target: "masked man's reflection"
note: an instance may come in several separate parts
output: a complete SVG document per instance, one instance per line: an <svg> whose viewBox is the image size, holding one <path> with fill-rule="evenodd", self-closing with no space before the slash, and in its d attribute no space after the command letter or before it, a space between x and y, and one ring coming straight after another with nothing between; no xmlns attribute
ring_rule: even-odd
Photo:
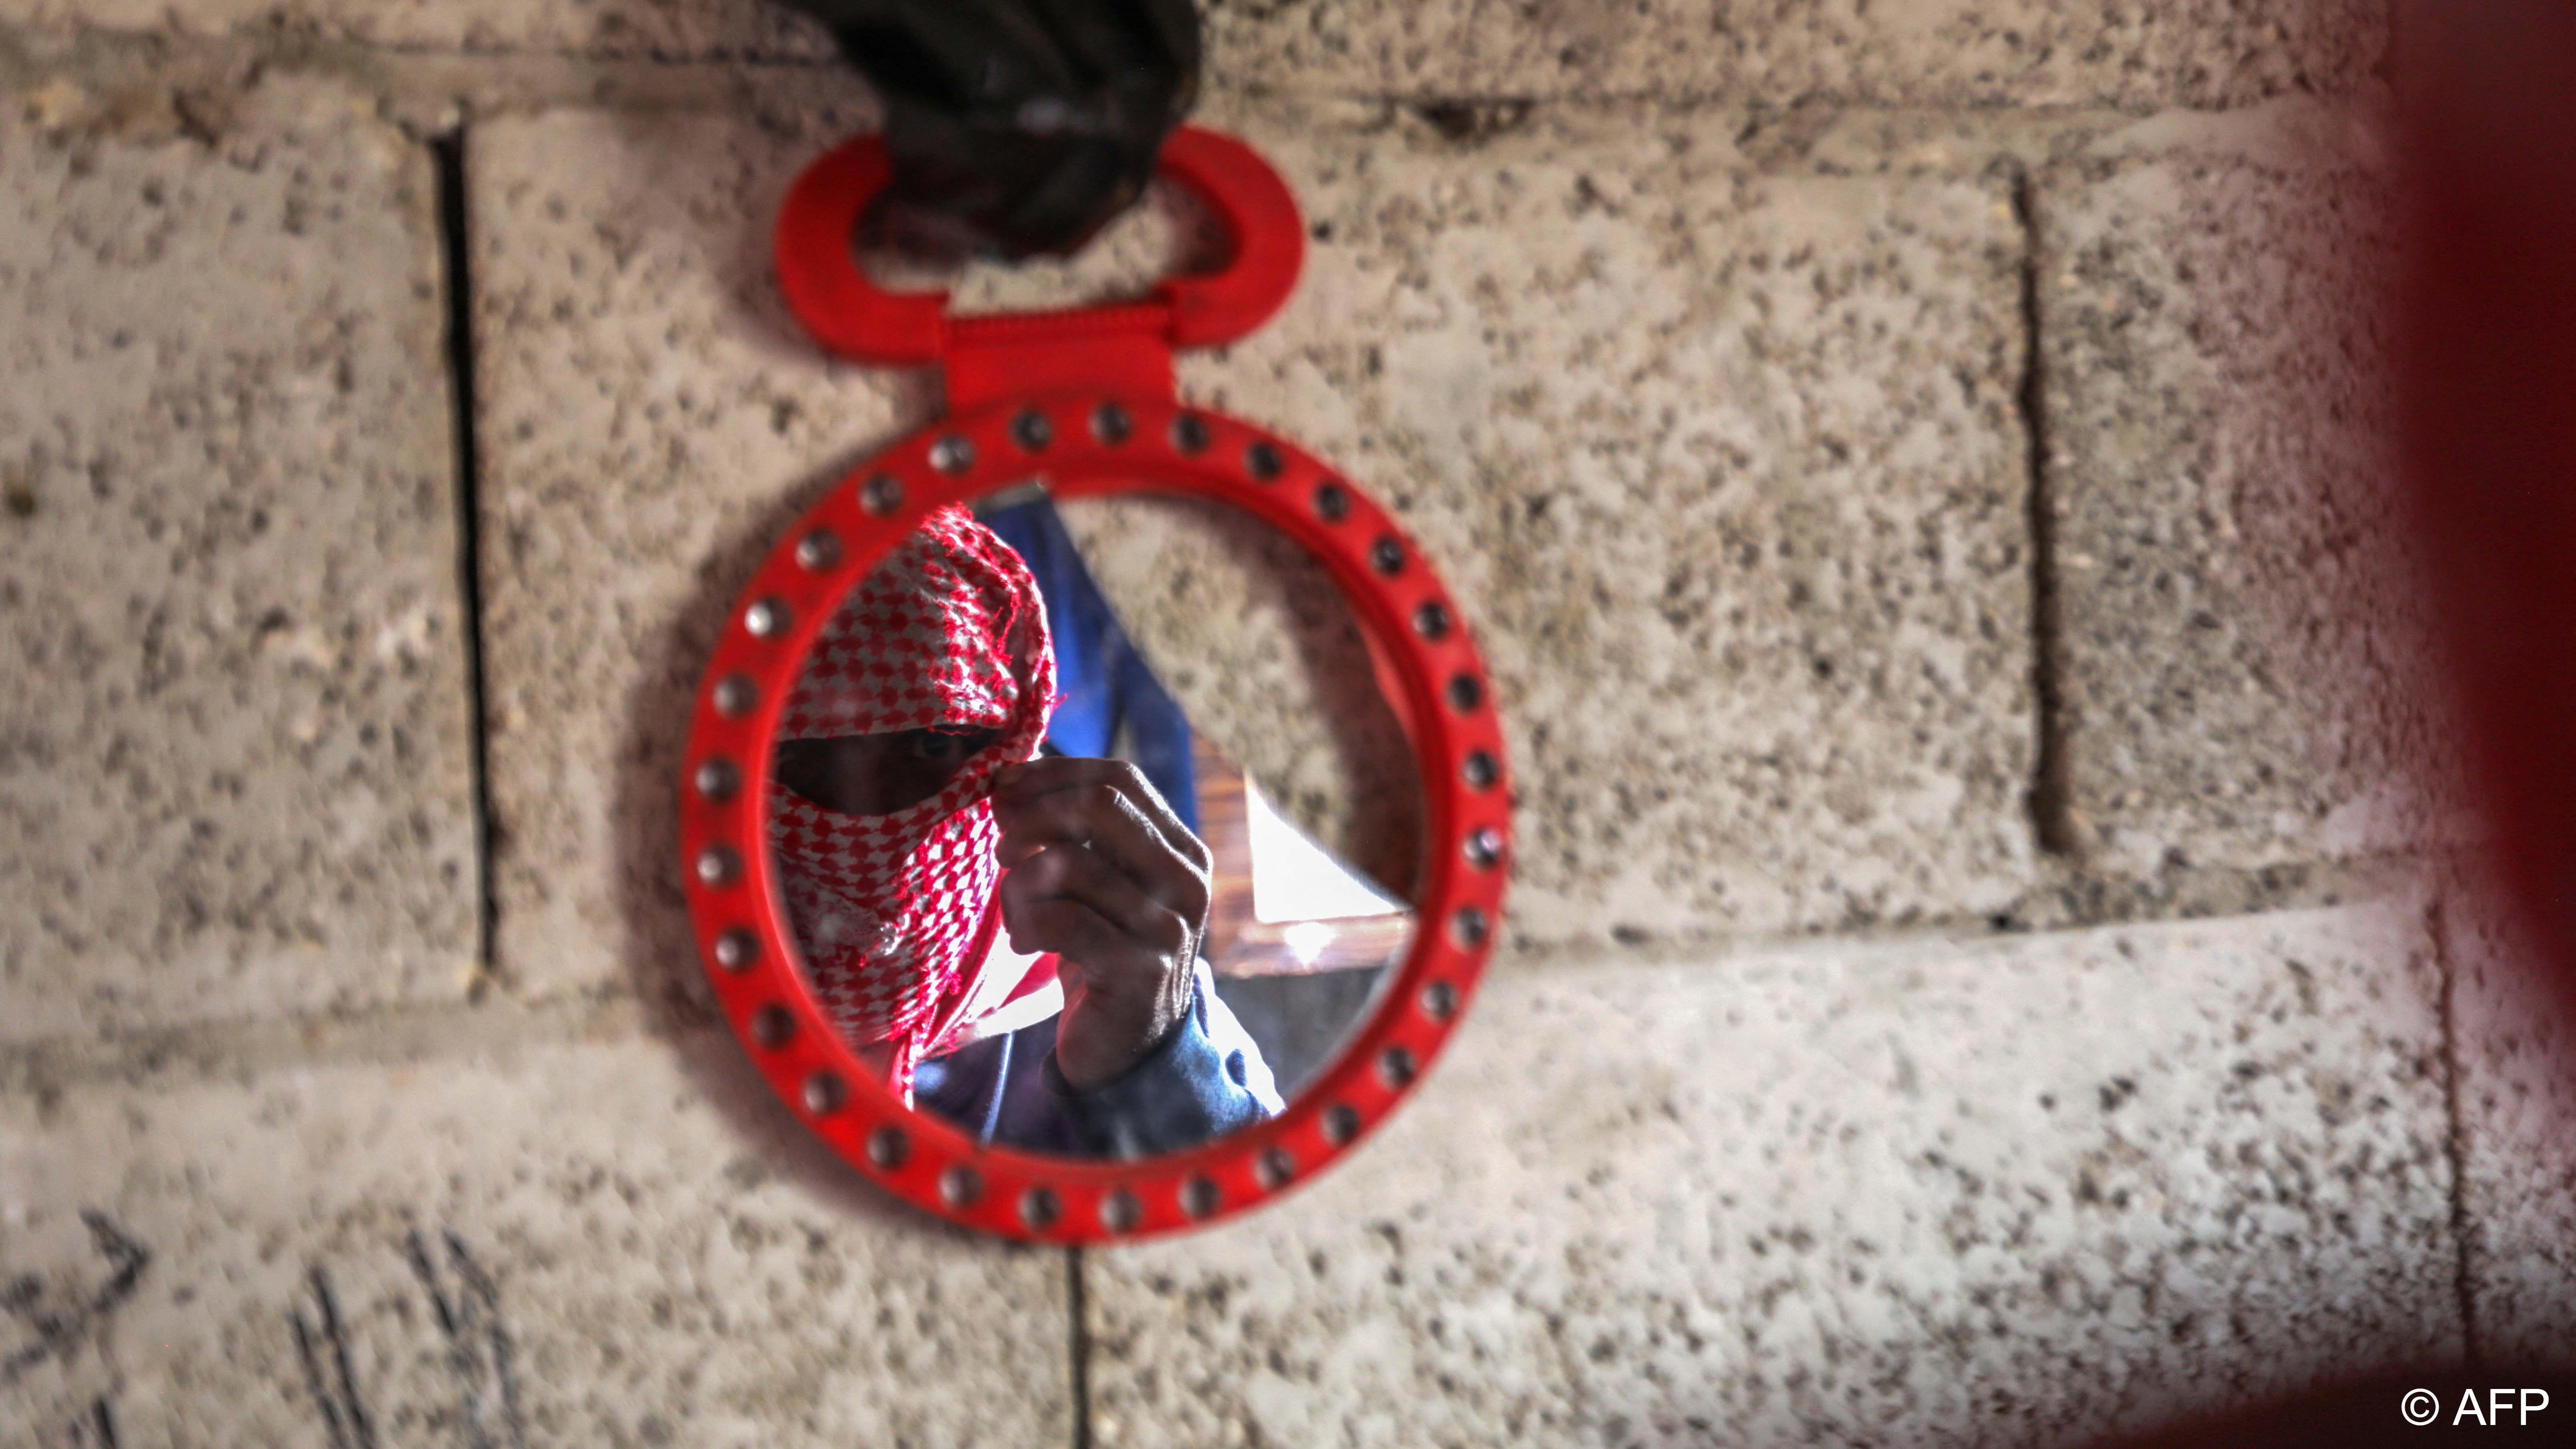
<svg viewBox="0 0 2576 1449"><path fill-rule="evenodd" d="M1037 756L1056 695L1054 659L1038 588L1018 556L962 508L943 508L859 585L822 632L785 709L775 761L770 829L790 916L819 999L865 1062L893 1091L989 1140L1040 1152L1130 1156L1186 1148L1275 1114L1281 1104L1257 1049L1216 995L1198 949L1209 906L1209 852L1138 772L1124 761Z"/></svg>

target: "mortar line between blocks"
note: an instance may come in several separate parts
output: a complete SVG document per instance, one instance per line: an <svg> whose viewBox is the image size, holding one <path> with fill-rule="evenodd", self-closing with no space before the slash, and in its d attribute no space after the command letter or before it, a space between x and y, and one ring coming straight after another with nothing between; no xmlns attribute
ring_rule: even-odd
<svg viewBox="0 0 2576 1449"><path fill-rule="evenodd" d="M480 478L472 314L474 296L465 163L466 131L461 127L433 139L446 306L445 349L452 410L463 628L470 713L477 923L474 973L468 989L469 999L479 999L497 978L497 908L493 854L495 835L490 768L488 696L483 646L484 614L480 575Z"/></svg>
<svg viewBox="0 0 2576 1449"><path fill-rule="evenodd" d="M1084 1250L1077 1246L1066 1249L1067 1277L1069 1380L1072 1449L1092 1449L1093 1443L1089 1397L1088 1364L1090 1347L1087 1320Z"/></svg>
<svg viewBox="0 0 2576 1449"><path fill-rule="evenodd" d="M2045 854L2075 860L2081 853L2074 826L2067 752L2067 718L2063 695L2064 643L2056 541L2055 495L2050 480L2050 440L2047 427L2044 313L2041 297L2041 240L2033 178L2027 165L2012 171L2012 210L2023 241L2018 290L2024 352L2015 401L2026 439L2026 520L2030 558L2030 621L2035 722L2033 768L2026 804L2038 847Z"/></svg>
<svg viewBox="0 0 2576 1449"><path fill-rule="evenodd" d="M506 1007L444 1001L390 1004L348 1012L189 1021L0 1041L0 1096L21 1092L42 1101L74 1081L201 1081L252 1068L410 1063L545 1044L682 1039L705 1027L656 1028L636 994L570 990L506 999ZM2255 889L2266 872L2193 872L2228 903L2205 909L2175 899L2176 880L2127 882L2145 893L2133 900L2098 900L2058 918L2033 917L2031 896L1997 914L1961 914L1824 932L1802 928L1664 936L1634 947L1589 940L1507 941L1494 970L1565 972L1638 966L1707 965L1712 962L1804 951L1977 950L2004 941L2038 941L2115 928L2140 930L2225 924L2279 912L2351 908L2389 900L2398 883L2451 858L2412 851L2319 864L2313 877L2281 890Z"/></svg>
<svg viewBox="0 0 2576 1449"><path fill-rule="evenodd" d="M2442 1081L2445 1116L2444 1150L2450 1175L2448 1208L2455 1253L2454 1291L2460 1320L2465 1367L2473 1373L2483 1368L2483 1355L2477 1327L2474 1258L2475 1227L2467 1201L2466 1123L2461 1101L2462 1066L2457 1026L2458 966L2449 947L2447 901L2438 889L2426 906L2426 926L2438 974L2437 1017L2443 1068Z"/></svg>

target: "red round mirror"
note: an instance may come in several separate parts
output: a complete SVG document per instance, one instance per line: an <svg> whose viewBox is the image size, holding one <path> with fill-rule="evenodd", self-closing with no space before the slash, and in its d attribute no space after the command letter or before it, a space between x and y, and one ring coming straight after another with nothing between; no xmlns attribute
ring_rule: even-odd
<svg viewBox="0 0 2576 1449"><path fill-rule="evenodd" d="M1314 1175L1380 1122L1433 1060L1469 1002L1498 927L1509 854L1509 785L1488 680L1460 610L1412 541L1360 488L1285 438L1171 396L1168 353L1196 315L1255 325L1294 284L1296 215L1283 184L1240 143L1190 131L1177 148L1237 241L1235 265L1128 307L930 326L856 277L845 239L868 198L831 192L869 174L847 147L807 173L780 233L791 299L833 346L876 346L891 315L947 367L952 413L853 469L778 543L735 606L711 658L685 753L681 842L695 930L721 1010L780 1097L847 1161L897 1195L965 1225L1017 1238L1080 1243L1181 1229L1251 1207ZM1112 943L1048 924L1038 854L1071 852L1116 891L1164 898L1156 849L1187 858L1204 887L1153 1027L1118 1037ZM1322 691L1170 664L1176 639L1232 641L1239 629L1207 579L1257 556L1290 581L1271 593L1302 630ZM1344 789L1304 791L1294 778L1335 739L1373 741ZM1086 712L1085 689L1191 700L1177 726L1130 702L1121 723ZM1036 826L1079 786L1109 814ZM1291 700L1320 727L1249 728Z"/></svg>

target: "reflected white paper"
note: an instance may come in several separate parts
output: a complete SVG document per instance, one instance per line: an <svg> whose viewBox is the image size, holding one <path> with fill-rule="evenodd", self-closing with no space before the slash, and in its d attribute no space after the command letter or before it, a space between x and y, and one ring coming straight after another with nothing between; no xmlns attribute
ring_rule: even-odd
<svg viewBox="0 0 2576 1449"><path fill-rule="evenodd" d="M1310 922L1404 914L1408 907L1387 897L1281 817L1255 783L1247 779L1244 788L1254 919L1263 923ZM1293 951L1298 940L1293 928L1287 938ZM1298 953L1311 960L1311 950Z"/></svg>

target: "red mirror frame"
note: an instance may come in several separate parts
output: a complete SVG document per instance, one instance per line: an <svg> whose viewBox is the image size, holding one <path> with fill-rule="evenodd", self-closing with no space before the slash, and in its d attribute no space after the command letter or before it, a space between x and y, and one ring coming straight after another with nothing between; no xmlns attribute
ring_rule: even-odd
<svg viewBox="0 0 2576 1449"><path fill-rule="evenodd" d="M714 645L683 758L680 844L697 945L722 1011L758 1069L792 1110L841 1156L887 1191L962 1225L1012 1238L1073 1245L1149 1236L1214 1221L1275 1197L1329 1165L1378 1124L1432 1062L1471 1000L1499 925L1510 850L1509 781L1487 674L1461 612L1404 532L1368 497L1304 450L1254 424L1185 405L1169 393L1174 309L1164 303L943 325L952 415L884 449L845 476L776 546L747 587ZM1133 490L1211 500L1241 509L1300 542L1323 565L1349 602L1396 693L1426 794L1426 850L1412 946L1344 1049L1277 1117L1191 1150L1137 1161L1092 1161L980 1146L962 1128L905 1106L861 1070L803 974L766 843L771 744L784 701L823 622L849 590L933 510L1036 480L1060 499ZM793 196L781 225L782 278L790 275L789 253L855 275L848 246L852 152L865 153L871 140L817 162L797 189L829 192L832 205L800 212ZM1251 279L1254 305L1236 307L1232 321L1247 331L1286 298L1276 268L1281 207L1256 196L1251 209L1217 198L1216 214L1236 231L1266 228L1272 274ZM1216 185L1260 192L1263 177L1296 228L1284 184L1241 143L1185 129L1174 143L1222 162ZM1130 365L1094 369L1090 386L1072 386L1105 334ZM847 306L849 280L835 276L839 299L821 302L789 281L790 301L808 306ZM1239 265L1199 285L1247 294ZM967 352L976 329L997 342L978 366ZM1011 395L1001 383L1037 379L1039 387ZM1293 284L1297 250L1289 248L1286 281Z"/></svg>

